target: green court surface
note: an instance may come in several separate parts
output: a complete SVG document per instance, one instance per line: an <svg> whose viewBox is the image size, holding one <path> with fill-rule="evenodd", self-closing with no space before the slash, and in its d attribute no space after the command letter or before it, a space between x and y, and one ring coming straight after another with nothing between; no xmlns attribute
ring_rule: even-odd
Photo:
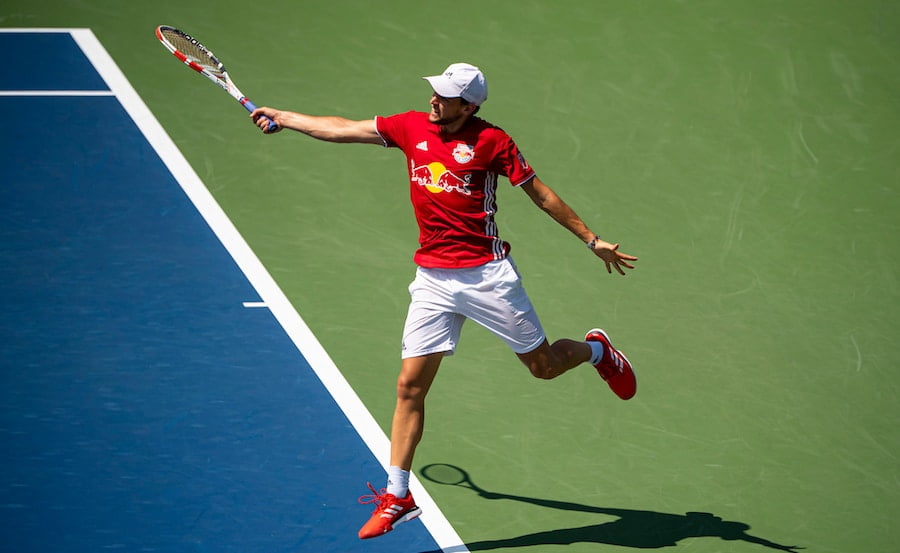
<svg viewBox="0 0 900 553"><path fill-rule="evenodd" d="M738 553L798 549L818 553L889 553L900 544L900 346L900 7L896 1L632 1L280 2L154 2L6 0L0 8L1 27L88 27L97 35L264 263L384 429L389 427L416 232L408 200L403 154L373 146L321 144L295 133L262 137L233 99L176 63L152 36L155 25L170 24L194 33L223 59L239 86L258 104L359 119L426 107L431 90L420 78L461 60L484 68L491 94L480 115L508 130L539 174L599 233L641 259L628 277L611 276L580 242L531 205L523 192L502 186L498 220L550 337L579 337L596 325L606 329L635 365L640 387L635 399L622 403L587 365L551 382L534 380L502 343L470 324L457 355L447 360L431 394L426 432L414 468L440 462L463 468L484 492L422 480L470 549L532 553L661 550Z"/></svg>

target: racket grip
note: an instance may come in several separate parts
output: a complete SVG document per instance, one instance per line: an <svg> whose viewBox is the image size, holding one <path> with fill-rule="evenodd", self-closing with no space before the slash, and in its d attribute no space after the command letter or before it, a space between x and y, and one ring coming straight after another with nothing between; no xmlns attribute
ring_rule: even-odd
<svg viewBox="0 0 900 553"><path fill-rule="evenodd" d="M252 112L258 108L252 101L245 97L241 103L249 112ZM270 132L276 130L277 124L273 121L264 116L262 117L269 121L268 130Z"/></svg>

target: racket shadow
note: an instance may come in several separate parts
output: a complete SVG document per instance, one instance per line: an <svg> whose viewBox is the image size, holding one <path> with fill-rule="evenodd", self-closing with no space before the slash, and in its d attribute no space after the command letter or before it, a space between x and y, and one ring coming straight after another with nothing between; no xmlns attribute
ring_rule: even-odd
<svg viewBox="0 0 900 553"><path fill-rule="evenodd" d="M718 538L729 541L743 541L767 547L775 550L795 553L804 548L797 546L787 546L747 533L751 525L736 521L726 521L712 513L700 512L688 512L684 514L665 513L652 511L593 506L571 502L501 493L486 490L476 485L465 470L454 465L442 464L432 464L422 468L420 472L422 477L437 484L458 486L470 489L482 499L516 501L550 509L583 512L616 517L613 521L605 520L598 524L579 527L550 530L501 539L476 541L464 544L467 551L480 551L541 545L567 545L584 542L647 549L677 546L679 541L689 538ZM454 548L444 549L443 553L454 553ZM442 553L437 550L424 553Z"/></svg>

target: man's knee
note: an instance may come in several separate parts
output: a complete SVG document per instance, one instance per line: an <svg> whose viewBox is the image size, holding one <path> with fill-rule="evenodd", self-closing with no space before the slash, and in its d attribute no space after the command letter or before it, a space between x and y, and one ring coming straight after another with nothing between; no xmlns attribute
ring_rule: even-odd
<svg viewBox="0 0 900 553"><path fill-rule="evenodd" d="M556 378L583 361L578 357L576 348L582 345L571 340L563 339L556 342L551 346L546 341L533 351L525 354L519 354L519 358L528 368L534 377L547 380Z"/></svg>
<svg viewBox="0 0 900 553"><path fill-rule="evenodd" d="M548 380L554 378L560 374L560 373L554 370L552 366L548 365L533 365L529 366L529 370L534 377L539 379Z"/></svg>
<svg viewBox="0 0 900 553"><path fill-rule="evenodd" d="M397 395L399 400L423 400L433 381L441 361L443 354L439 353L416 358L404 359L397 381Z"/></svg>
<svg viewBox="0 0 900 553"><path fill-rule="evenodd" d="M423 386L414 379L407 378L402 374L398 377L397 384L397 397L404 400L417 399L423 396Z"/></svg>
<svg viewBox="0 0 900 553"><path fill-rule="evenodd" d="M546 341L530 352L518 354L517 355L521 362L528 368L530 372L535 378L544 379L550 379L556 376L553 369L552 358L553 353Z"/></svg>

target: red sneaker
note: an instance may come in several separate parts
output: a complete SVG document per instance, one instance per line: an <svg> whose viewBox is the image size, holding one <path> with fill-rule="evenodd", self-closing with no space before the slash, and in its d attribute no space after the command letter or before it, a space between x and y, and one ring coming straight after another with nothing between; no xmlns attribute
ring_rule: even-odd
<svg viewBox="0 0 900 553"><path fill-rule="evenodd" d="M407 492L406 497L400 499L382 489L378 492L369 482L368 487L374 493L361 496L358 501L362 504L375 503L376 507L369 521L360 529L358 534L360 539L365 539L377 537L389 532L398 524L415 519L421 514L421 509L416 505L411 493Z"/></svg>
<svg viewBox="0 0 900 553"><path fill-rule="evenodd" d="M630 363L623 353L617 350L611 345L608 335L601 329L593 329L585 335L585 341L595 341L603 343L605 350L604 355L600 362L594 365L600 376L604 379L615 394L624 400L632 398L636 392L636 379Z"/></svg>

